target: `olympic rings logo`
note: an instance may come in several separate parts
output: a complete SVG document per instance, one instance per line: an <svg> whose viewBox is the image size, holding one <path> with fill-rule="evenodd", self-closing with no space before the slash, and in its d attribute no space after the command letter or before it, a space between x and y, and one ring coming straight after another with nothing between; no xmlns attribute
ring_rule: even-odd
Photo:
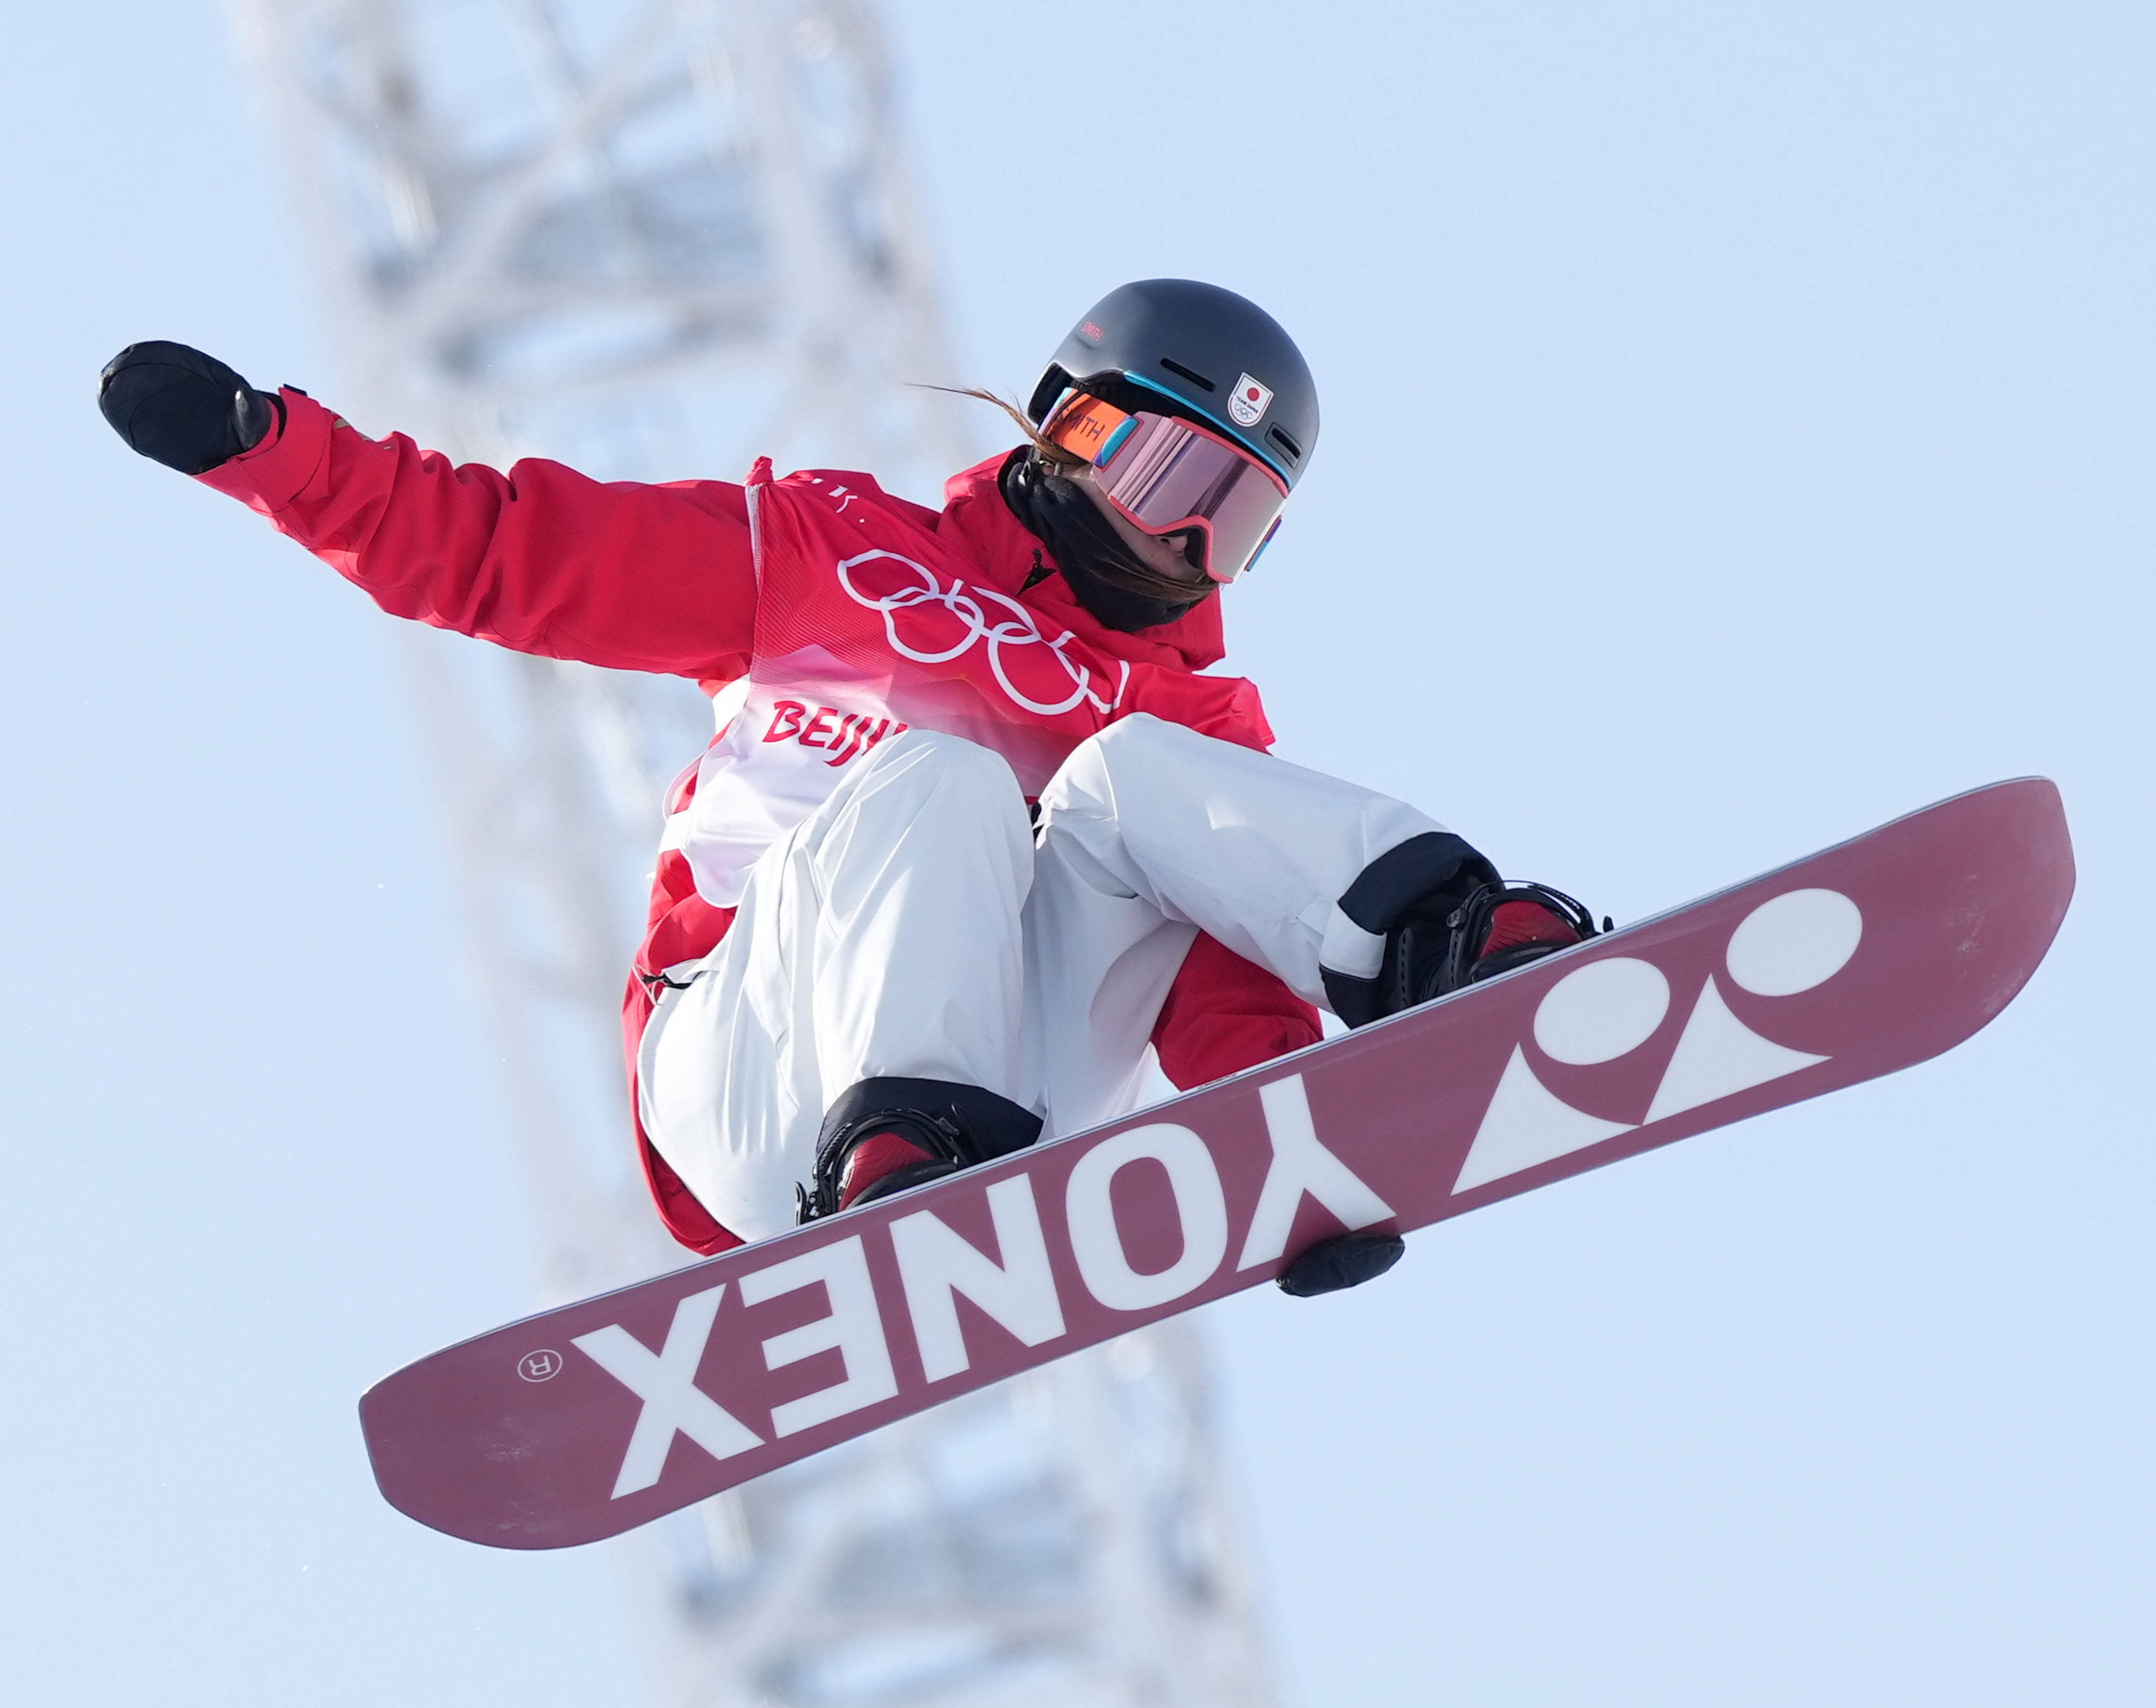
<svg viewBox="0 0 2156 1708"><path fill-rule="evenodd" d="M1035 716L1055 716L1086 703L1105 715L1119 704L1128 682L1130 665L1123 660L1112 696L1104 700L1094 690L1092 671L1063 652L1075 633L1067 630L1055 642L1046 641L1025 606L999 592L955 580L947 591L929 568L891 551L877 548L839 562L835 567L839 585L857 604L881 613L889 645L896 653L920 664L937 664L956 659L984 640L989 664L997 680L1014 703ZM1043 646L1071 684L1069 696L1053 705L1033 699L1014 684L1005 669L1004 648ZM900 637L897 613L931 604L948 612L965 627L957 644L940 651L919 651ZM855 587L851 575L857 567L880 559L901 565L917 577L919 582L878 597ZM992 623L980 602L985 600L1009 613Z"/></svg>

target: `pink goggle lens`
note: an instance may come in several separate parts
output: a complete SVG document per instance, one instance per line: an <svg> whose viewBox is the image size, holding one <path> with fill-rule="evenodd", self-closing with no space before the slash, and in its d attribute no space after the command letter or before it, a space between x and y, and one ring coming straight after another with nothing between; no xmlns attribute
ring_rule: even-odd
<svg viewBox="0 0 2156 1708"><path fill-rule="evenodd" d="M1204 536L1206 573L1217 582L1230 582L1250 566L1276 530L1288 493L1285 481L1262 462L1225 439L1187 420L1146 412L1126 413L1086 393L1073 392L1050 416L1043 433L1052 443L1086 458L1098 472L1098 484L1118 511L1142 531L1160 536L1194 530Z"/></svg>

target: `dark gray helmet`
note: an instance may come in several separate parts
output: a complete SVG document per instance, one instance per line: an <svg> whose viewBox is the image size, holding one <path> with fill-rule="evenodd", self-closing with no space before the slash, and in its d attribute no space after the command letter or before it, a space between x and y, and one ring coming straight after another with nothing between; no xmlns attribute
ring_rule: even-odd
<svg viewBox="0 0 2156 1708"><path fill-rule="evenodd" d="M1163 278L1123 285L1097 302L1062 342L1030 397L1029 415L1041 423L1066 388L1122 380L1170 400L1170 413L1194 417L1258 455L1294 487L1315 449L1320 419L1314 382L1300 351L1277 322L1248 300L1223 288L1197 281Z"/></svg>

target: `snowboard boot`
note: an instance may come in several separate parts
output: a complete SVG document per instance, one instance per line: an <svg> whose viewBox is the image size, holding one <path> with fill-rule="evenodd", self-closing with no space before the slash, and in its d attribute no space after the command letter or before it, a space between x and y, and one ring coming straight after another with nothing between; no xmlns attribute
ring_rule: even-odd
<svg viewBox="0 0 2156 1708"><path fill-rule="evenodd" d="M1039 1137L1041 1119L1012 1101L978 1087L944 1081L884 1077L860 1081L833 1102L819 1135L813 1180L797 1187L798 1221L803 1223L901 1192L1030 1146Z"/></svg>
<svg viewBox="0 0 2156 1708"><path fill-rule="evenodd" d="M1534 882L1499 880L1481 885L1450 910L1414 908L1399 922L1389 945L1386 1013L1394 1013L1516 968L1599 934L1591 915L1572 897Z"/></svg>
<svg viewBox="0 0 2156 1708"><path fill-rule="evenodd" d="M1491 864L1461 839L1450 833L1431 832L1410 839L1372 862L1341 897L1321 951L1321 971L1328 1000L1337 1015L1350 1027L1360 1027L1597 936L1592 916L1575 900L1541 885L1501 879Z"/></svg>

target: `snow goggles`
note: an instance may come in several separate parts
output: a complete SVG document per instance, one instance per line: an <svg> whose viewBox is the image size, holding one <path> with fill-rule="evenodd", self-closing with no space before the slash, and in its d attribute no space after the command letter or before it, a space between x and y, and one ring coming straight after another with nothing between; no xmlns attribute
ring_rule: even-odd
<svg viewBox="0 0 2156 1708"><path fill-rule="evenodd" d="M1226 439L1186 419L1142 411L1128 413L1083 392L1071 391L1057 405L1041 430L1047 441L1086 460L1096 472L1096 484L1118 513L1142 531L1158 536L1194 530L1200 535L1205 572L1214 582L1229 583L1252 565L1276 531L1289 490L1284 480L1261 460Z"/></svg>

